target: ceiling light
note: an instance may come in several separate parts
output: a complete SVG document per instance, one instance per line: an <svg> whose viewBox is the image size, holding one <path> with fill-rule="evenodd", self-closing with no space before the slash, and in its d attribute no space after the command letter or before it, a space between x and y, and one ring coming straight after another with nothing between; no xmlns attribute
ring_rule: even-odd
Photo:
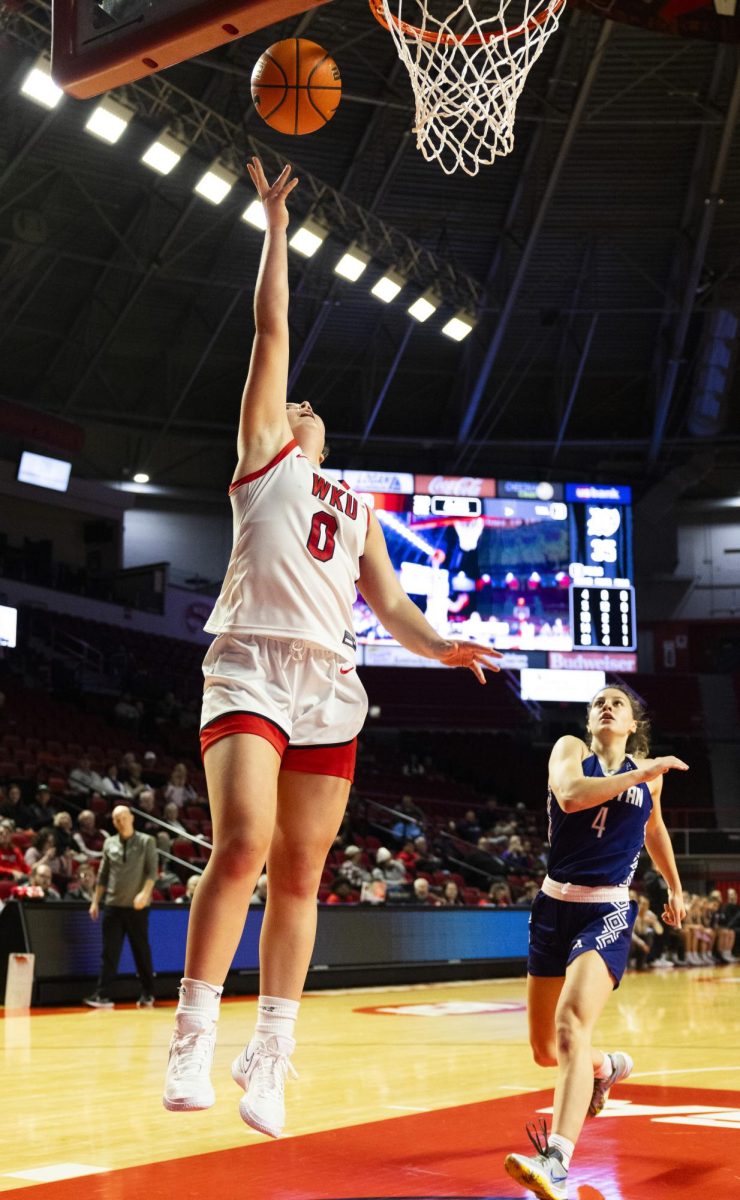
<svg viewBox="0 0 740 1200"><path fill-rule="evenodd" d="M370 260L370 256L361 249L353 242L334 268L335 273L348 280L354 282L360 277L365 270Z"/></svg>
<svg viewBox="0 0 740 1200"><path fill-rule="evenodd" d="M388 270L376 283L370 293L386 303L391 302L399 293L406 282L402 276L392 270Z"/></svg>
<svg viewBox="0 0 740 1200"><path fill-rule="evenodd" d="M114 144L120 139L133 115L133 111L107 96L93 111L85 126L90 133L109 144Z"/></svg>
<svg viewBox="0 0 740 1200"><path fill-rule="evenodd" d="M408 313L416 320L421 323L426 321L439 307L441 302L439 297L432 289L428 289L425 293L414 302L408 309Z"/></svg>
<svg viewBox="0 0 740 1200"><path fill-rule="evenodd" d="M195 192L214 204L220 204L237 181L237 175L219 162L214 162L208 170L200 179L195 186Z"/></svg>
<svg viewBox="0 0 740 1200"><path fill-rule="evenodd" d="M137 484L148 484L150 481L150 477L147 473L143 472L138 472L133 475L133 482Z"/></svg>
<svg viewBox="0 0 740 1200"><path fill-rule="evenodd" d="M266 219L263 204L259 199L254 199L244 211L241 219L255 228L264 231L266 228Z"/></svg>
<svg viewBox="0 0 740 1200"><path fill-rule="evenodd" d="M289 244L292 248L306 257L312 257L318 250L328 234L328 230L312 218L307 218L300 227L290 239Z"/></svg>
<svg viewBox="0 0 740 1200"><path fill-rule="evenodd" d="M442 327L442 333L456 341L461 341L473 330L475 323L474 318L467 312L460 310Z"/></svg>
<svg viewBox="0 0 740 1200"><path fill-rule="evenodd" d="M159 136L142 157L141 161L152 169L163 175L169 174L181 159L186 151L187 146L166 132Z"/></svg>
<svg viewBox="0 0 740 1200"><path fill-rule="evenodd" d="M21 85L21 92L28 97L47 108L52 109L56 106L63 94L62 90L52 81L50 60L44 55L40 55Z"/></svg>

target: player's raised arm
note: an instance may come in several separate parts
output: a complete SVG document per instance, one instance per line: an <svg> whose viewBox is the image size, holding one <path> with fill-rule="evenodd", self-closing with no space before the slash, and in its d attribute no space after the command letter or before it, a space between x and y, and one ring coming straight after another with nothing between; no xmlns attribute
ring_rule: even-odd
<svg viewBox="0 0 740 1200"><path fill-rule="evenodd" d="M289 340L288 317L289 298L287 240L288 213L286 199L299 180L290 178L291 168L287 164L273 183L268 183L260 160L255 156L246 166L263 206L266 224L262 254L254 296L255 333L248 374L242 398L238 438L238 476L264 466L291 437L285 411L289 362Z"/></svg>
<svg viewBox="0 0 740 1200"><path fill-rule="evenodd" d="M587 777L583 775L582 764L586 748L581 739L568 734L556 742L550 757L549 768L549 778L550 786L561 809L567 814L602 805L624 792L628 788L654 779L671 769L688 770L687 765L677 758L671 757L643 761L637 769L603 777Z"/></svg>
<svg viewBox="0 0 740 1200"><path fill-rule="evenodd" d="M495 660L503 656L491 647L441 637L403 590L394 571L377 518L371 512L370 523L361 564L359 587L363 596L382 624L397 641L415 654L437 660L448 666L463 666L472 670L481 684L486 682L482 669L499 670Z"/></svg>

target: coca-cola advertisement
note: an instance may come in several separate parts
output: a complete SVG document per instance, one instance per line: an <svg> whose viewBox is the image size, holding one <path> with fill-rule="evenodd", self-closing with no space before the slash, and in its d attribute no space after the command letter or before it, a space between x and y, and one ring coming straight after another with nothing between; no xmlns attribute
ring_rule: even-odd
<svg viewBox="0 0 740 1200"><path fill-rule="evenodd" d="M422 494L455 496L496 497L496 485L494 479L471 476L450 476L438 474L433 476L427 475L416 475L415 480L415 492Z"/></svg>

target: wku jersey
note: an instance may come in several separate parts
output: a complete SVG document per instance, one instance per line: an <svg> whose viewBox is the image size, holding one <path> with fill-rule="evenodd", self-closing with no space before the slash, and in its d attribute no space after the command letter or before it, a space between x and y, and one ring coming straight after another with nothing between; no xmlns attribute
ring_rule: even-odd
<svg viewBox="0 0 740 1200"><path fill-rule="evenodd" d="M368 505L344 486L321 474L307 459L295 440L290 440L267 466L233 482L229 491L233 512L233 545L229 565L217 603L204 629L210 633L255 633L259 636L301 640L354 662L355 646L352 611L370 517Z"/></svg>
<svg viewBox="0 0 740 1200"><path fill-rule="evenodd" d="M644 843L646 825L652 811L652 797L648 785L644 783L627 789L602 805L571 813L563 813L551 788L547 791L550 851L547 874L556 882L598 887L630 884ZM604 774L597 756L592 754L582 762L584 777L603 778ZM626 756L619 773L635 770L638 764Z"/></svg>

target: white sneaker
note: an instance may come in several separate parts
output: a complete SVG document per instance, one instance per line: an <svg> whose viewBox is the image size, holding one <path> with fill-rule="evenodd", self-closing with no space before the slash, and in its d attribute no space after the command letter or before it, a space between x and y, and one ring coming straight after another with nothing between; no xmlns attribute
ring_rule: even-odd
<svg viewBox="0 0 740 1200"><path fill-rule="evenodd" d="M664 970L666 969L674 969L674 963L664 956L659 957L648 965L653 969Z"/></svg>
<svg viewBox="0 0 740 1200"><path fill-rule="evenodd" d="M287 1036L270 1035L264 1041L255 1037L232 1064L232 1077L246 1092L239 1105L240 1116L252 1128L274 1138L281 1137L285 1122L284 1088L287 1075L297 1078L297 1074L289 1058L295 1048L295 1041Z"/></svg>
<svg viewBox="0 0 740 1200"><path fill-rule="evenodd" d="M559 1151L548 1146L546 1128L542 1122L542 1136L534 1131L534 1127L527 1125L527 1132L537 1153L534 1157L513 1153L506 1156L504 1167L509 1176L542 1200L568 1200L567 1191L567 1172L563 1165Z"/></svg>
<svg viewBox="0 0 740 1200"><path fill-rule="evenodd" d="M605 1079L595 1078L592 1095L588 1110L588 1116L593 1117L597 1116L603 1109L609 1094L610 1089L617 1083L627 1078L633 1070L633 1061L629 1055L621 1052L611 1052L609 1056L613 1067L611 1074Z"/></svg>
<svg viewBox="0 0 740 1200"><path fill-rule="evenodd" d="M180 1019L172 1036L163 1097L163 1106L170 1111L194 1111L210 1108L215 1103L215 1095L210 1076L216 1038L216 1022L212 1021L202 1024Z"/></svg>

